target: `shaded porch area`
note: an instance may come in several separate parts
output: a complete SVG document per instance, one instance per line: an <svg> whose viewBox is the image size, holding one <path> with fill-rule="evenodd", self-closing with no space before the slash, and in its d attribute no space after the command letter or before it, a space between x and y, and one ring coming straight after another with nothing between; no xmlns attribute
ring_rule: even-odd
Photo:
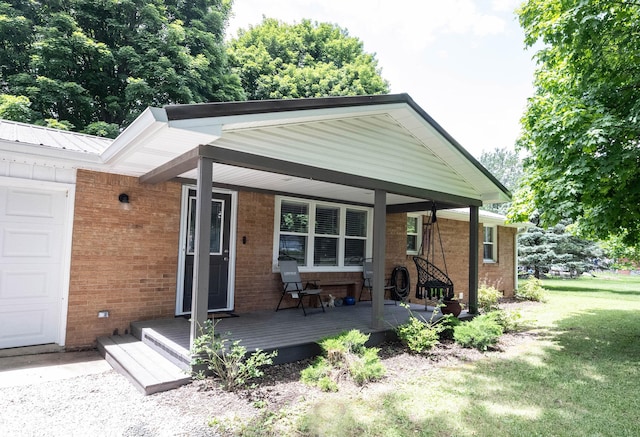
<svg viewBox="0 0 640 437"><path fill-rule="evenodd" d="M387 300L383 310L384 318L380 328L372 328L371 320L372 306L371 302L359 302L355 305L327 308L325 314L318 308L310 309L306 318L300 308L280 311L265 311L243 314L238 317L226 317L217 319L216 332L223 335L229 333L228 338L240 341L250 352L259 349L266 351L279 350L275 363L291 362L320 354L321 350L317 342L325 337L335 335L348 330L357 329L364 333L371 334L370 344L378 344L387 339L395 336L393 329L408 320L410 310ZM182 369L188 369L190 361L189 345L190 341L190 321L186 318L179 317L171 319L149 320L132 323L132 334L157 351ZM426 307L421 304L411 304L411 311L417 316L428 320L432 317L433 307ZM460 317L466 316L466 311Z"/></svg>

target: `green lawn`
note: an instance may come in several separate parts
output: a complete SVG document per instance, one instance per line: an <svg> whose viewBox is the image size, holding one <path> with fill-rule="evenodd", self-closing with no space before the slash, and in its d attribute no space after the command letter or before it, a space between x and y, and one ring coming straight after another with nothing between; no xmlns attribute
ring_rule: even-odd
<svg viewBox="0 0 640 437"><path fill-rule="evenodd" d="M421 378L404 380L387 390L348 397L337 394L307 405L296 425L298 429L293 435L360 436L638 436L640 428L640 277L611 277L605 278L582 278L574 280L546 280L543 285L550 291L548 301L521 313L528 323L532 340L514 354L428 371Z"/></svg>

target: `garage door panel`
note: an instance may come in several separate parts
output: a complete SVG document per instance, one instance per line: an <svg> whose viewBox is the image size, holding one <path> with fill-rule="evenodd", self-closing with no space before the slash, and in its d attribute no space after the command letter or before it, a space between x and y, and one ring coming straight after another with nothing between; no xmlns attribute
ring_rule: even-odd
<svg viewBox="0 0 640 437"><path fill-rule="evenodd" d="M0 221L9 222L16 221L20 223L40 223L45 222L49 224L63 224L65 217L65 205L66 191L45 191L36 189L18 188L0 187Z"/></svg>
<svg viewBox="0 0 640 437"><path fill-rule="evenodd" d="M14 223L9 223L4 225L0 243L2 262L21 262L14 258L27 258L29 259L38 258L38 262L58 262L60 248L63 230L61 226L49 226L45 227L35 224L23 224L20 226Z"/></svg>
<svg viewBox="0 0 640 437"><path fill-rule="evenodd" d="M19 303L21 299L50 299L56 302L59 298L59 294L57 289L60 279L59 269L43 269L38 266L28 266L29 268L19 264L0 266L0 305L9 305Z"/></svg>
<svg viewBox="0 0 640 437"><path fill-rule="evenodd" d="M51 343L55 342L57 338L57 334L56 330L51 328L58 326L58 312L49 305L43 304L41 305L23 305L15 307L10 310L0 309L0 348L6 348L23 346L30 343L30 345Z"/></svg>

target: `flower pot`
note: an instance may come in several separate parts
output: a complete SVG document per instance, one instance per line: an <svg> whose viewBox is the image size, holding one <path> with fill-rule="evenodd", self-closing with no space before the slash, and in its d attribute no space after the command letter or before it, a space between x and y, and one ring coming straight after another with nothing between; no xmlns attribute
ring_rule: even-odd
<svg viewBox="0 0 640 437"><path fill-rule="evenodd" d="M441 312L445 315L447 314L451 314L455 316L456 317L458 317L462 310L462 308L460 302L456 300L446 300L442 302L444 306L440 307Z"/></svg>

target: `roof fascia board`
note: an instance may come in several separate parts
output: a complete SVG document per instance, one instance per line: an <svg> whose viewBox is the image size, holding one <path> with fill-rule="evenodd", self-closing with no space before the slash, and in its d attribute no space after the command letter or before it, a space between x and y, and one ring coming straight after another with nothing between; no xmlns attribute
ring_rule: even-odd
<svg viewBox="0 0 640 437"><path fill-rule="evenodd" d="M384 95L350 96L277 100L263 100L239 102L225 102L179 105L169 105L164 107L169 121L198 118L223 117L237 115L242 115L289 112L294 111L304 111L318 109L339 108L397 103L406 103L411 98L406 94L388 94Z"/></svg>
<svg viewBox="0 0 640 437"><path fill-rule="evenodd" d="M102 160L106 163L113 161L126 152L131 147L133 143L138 143L153 134L167 125L167 118L166 114L162 108L148 107L126 128L102 154Z"/></svg>

